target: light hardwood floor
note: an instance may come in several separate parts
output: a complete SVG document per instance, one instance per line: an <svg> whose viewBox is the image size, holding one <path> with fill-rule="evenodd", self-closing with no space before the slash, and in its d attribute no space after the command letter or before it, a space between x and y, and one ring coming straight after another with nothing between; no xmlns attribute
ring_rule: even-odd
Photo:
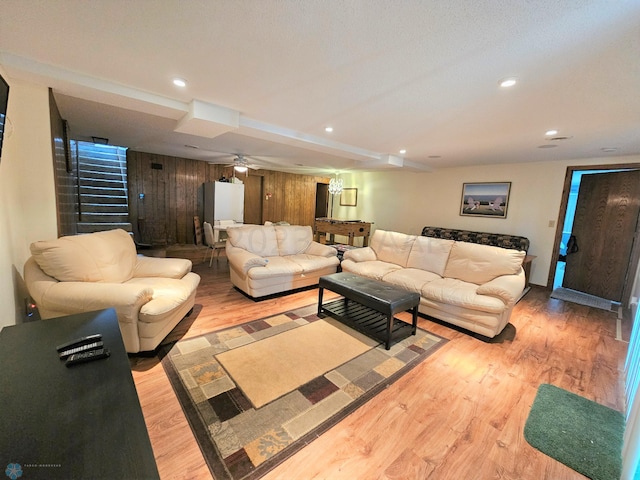
<svg viewBox="0 0 640 480"><path fill-rule="evenodd" d="M554 479L581 479L585 477L532 448L523 437L523 428L539 384L550 383L623 412L623 371L627 342L616 340L616 314L552 299L544 289L534 287L515 307L508 329L500 342L488 343L420 316L419 326L450 340L445 346L390 387L264 477L269 480L344 479ZM212 478L158 358L131 357L132 370L159 470L162 479L207 479ZM256 302L246 297L230 285L227 260L222 256L210 269L207 264L194 265L194 270L202 276L193 314L177 326L170 338L191 337L317 302L317 288ZM334 297L326 292L325 301Z"/></svg>

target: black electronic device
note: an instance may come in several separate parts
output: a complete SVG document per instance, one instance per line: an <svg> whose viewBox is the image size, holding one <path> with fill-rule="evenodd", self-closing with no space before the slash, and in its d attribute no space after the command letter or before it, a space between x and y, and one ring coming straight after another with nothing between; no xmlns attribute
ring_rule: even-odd
<svg viewBox="0 0 640 480"><path fill-rule="evenodd" d="M94 334L91 335L80 337L63 344L57 346L56 348L58 352L93 343L102 340L102 334Z"/></svg>
<svg viewBox="0 0 640 480"><path fill-rule="evenodd" d="M104 358L108 357L110 353L108 349L100 348L101 349L86 351L82 352L73 354L66 359L65 365L69 367L74 365Z"/></svg>
<svg viewBox="0 0 640 480"><path fill-rule="evenodd" d="M100 340L91 343L85 344L68 348L61 351L59 351L59 355L60 359L65 359L70 356L77 353L84 352L92 350L96 350L103 347L104 343Z"/></svg>

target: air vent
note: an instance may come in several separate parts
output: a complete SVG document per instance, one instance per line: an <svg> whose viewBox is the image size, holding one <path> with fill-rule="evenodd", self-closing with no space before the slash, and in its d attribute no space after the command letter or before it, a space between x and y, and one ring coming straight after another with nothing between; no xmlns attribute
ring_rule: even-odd
<svg viewBox="0 0 640 480"><path fill-rule="evenodd" d="M573 137L569 136L557 136L555 137L550 138L547 140L554 141L562 141L567 140Z"/></svg>
<svg viewBox="0 0 640 480"><path fill-rule="evenodd" d="M545 149L553 148L557 147L557 145L547 144L543 145L538 146L538 148Z"/></svg>
<svg viewBox="0 0 640 480"><path fill-rule="evenodd" d="M159 163L151 163L151 168L154 169L161 170L163 169L163 165Z"/></svg>

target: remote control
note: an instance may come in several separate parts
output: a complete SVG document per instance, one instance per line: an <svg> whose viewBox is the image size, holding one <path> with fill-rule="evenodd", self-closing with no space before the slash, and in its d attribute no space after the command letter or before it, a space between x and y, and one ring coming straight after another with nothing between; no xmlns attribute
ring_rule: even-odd
<svg viewBox="0 0 640 480"><path fill-rule="evenodd" d="M102 334L94 334L87 336L78 338L66 343L56 346L57 351L67 350L72 348L91 343L93 343L102 339Z"/></svg>
<svg viewBox="0 0 640 480"><path fill-rule="evenodd" d="M65 359L73 354L82 352L86 351L95 350L100 348L104 345L102 341L97 341L92 343L70 348L59 352L59 356L61 359Z"/></svg>
<svg viewBox="0 0 640 480"><path fill-rule="evenodd" d="M101 349L87 351L73 354L66 360L65 365L68 367L77 364L100 359L108 357L110 353L108 349L100 348Z"/></svg>

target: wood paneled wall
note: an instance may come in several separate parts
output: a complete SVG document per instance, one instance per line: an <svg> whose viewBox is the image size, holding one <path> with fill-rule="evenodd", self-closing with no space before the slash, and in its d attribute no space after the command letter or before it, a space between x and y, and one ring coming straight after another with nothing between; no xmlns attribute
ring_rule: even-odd
<svg viewBox="0 0 640 480"><path fill-rule="evenodd" d="M129 201L129 215L137 243L155 245L194 244L194 215L203 218L204 207L203 183L217 180L223 176L230 177L233 173L231 168L200 161L128 150L127 155ZM316 187L318 183L329 183L329 178L262 170L250 170L248 179L244 174L238 175L245 185L245 222L257 223L284 221L297 225L313 225L315 216Z"/></svg>

